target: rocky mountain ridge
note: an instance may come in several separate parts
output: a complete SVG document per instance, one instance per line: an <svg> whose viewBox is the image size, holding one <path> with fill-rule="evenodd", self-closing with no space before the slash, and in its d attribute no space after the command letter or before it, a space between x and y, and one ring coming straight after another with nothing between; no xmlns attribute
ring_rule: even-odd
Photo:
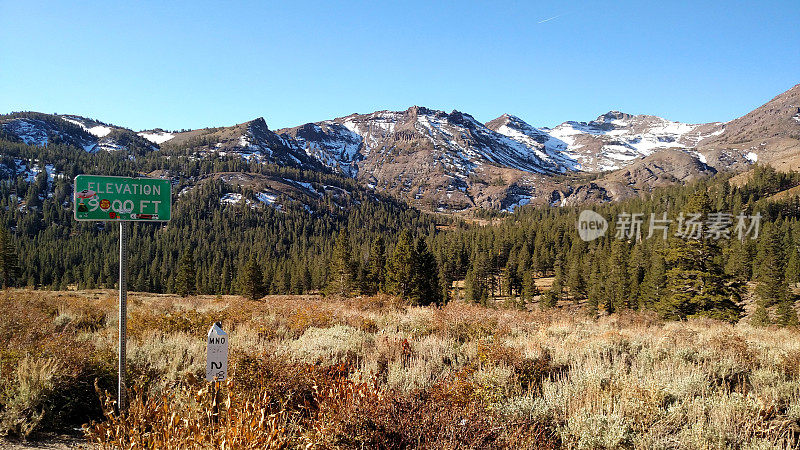
<svg viewBox="0 0 800 450"><path fill-rule="evenodd" d="M79 116L18 113L0 116L0 132L6 137L37 147L61 142L91 152L105 151L134 157L154 151L191 154L193 158L232 157L258 163L271 163L305 170L330 172L354 179L370 189L389 194L423 209L438 211L459 211L479 207L511 210L527 203L562 205L588 201L606 201L635 194L666 183L685 182L720 171L741 170L757 160L791 168L800 167L800 84L746 115L727 123L686 124L648 115L634 115L612 110L589 122L568 121L552 128L532 126L509 113L483 124L470 115L456 110L449 113L417 106L401 111L380 111L368 114L358 114L272 131L262 117L233 126L174 132L157 129L138 132ZM596 174L591 183L583 173Z"/></svg>

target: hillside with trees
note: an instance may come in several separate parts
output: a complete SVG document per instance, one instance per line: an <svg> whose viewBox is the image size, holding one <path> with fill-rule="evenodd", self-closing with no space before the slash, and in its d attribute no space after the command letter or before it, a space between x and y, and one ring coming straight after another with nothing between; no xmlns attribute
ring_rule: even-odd
<svg viewBox="0 0 800 450"><path fill-rule="evenodd" d="M798 198L774 196L800 184L799 175L756 165L744 183L730 183L731 175L721 174L684 186L670 186L624 201L592 206L593 210L609 220L609 231L602 238L586 243L577 236L576 223L581 207L525 207L513 213L486 212L484 221L468 221L454 215L424 213L360 187L353 180L330 173L297 169L219 156L200 160L185 150L165 148L133 159L107 153L87 153L71 145L52 144L42 148L0 139L0 168L6 182L0 185L0 223L7 234L0 237L3 249L3 284L50 289L114 287L117 279L117 228L106 223L78 223L72 218L72 179L83 172L115 175L180 174L173 178L174 219L166 224L131 224L129 285L132 290L183 295L242 293L254 298L269 294L323 292L332 296L391 293L413 304L440 304L455 298L486 305L501 301L524 309L534 302L545 309L569 300L597 313L650 309L669 319L703 316L735 321L741 317L747 282L757 284L758 316L763 322L795 323L794 298L789 286L800 281ZM330 187L313 209L288 203L278 208L248 200L255 194L214 174L239 173L278 177L289 182ZM702 232L697 240L676 236L675 219L694 212L707 219L712 214L761 215L762 237L740 239L731 231L717 240ZM619 220L634 212L645 219L637 235L620 235ZM647 236L651 215L673 219L671 232L657 229L654 236ZM552 276L552 288L543 292L535 280ZM238 202L220 201L233 191L241 196Z"/></svg>

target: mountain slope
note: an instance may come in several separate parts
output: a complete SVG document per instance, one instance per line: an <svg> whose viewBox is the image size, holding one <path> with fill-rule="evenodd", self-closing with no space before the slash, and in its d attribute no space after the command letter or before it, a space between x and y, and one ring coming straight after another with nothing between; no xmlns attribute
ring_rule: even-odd
<svg viewBox="0 0 800 450"><path fill-rule="evenodd" d="M547 174L566 170L573 164L569 159L541 151L537 145L529 145L497 132L475 120L472 116L456 111L449 113L415 106L403 111L381 111L369 114L357 114L279 131L284 139L295 142L295 147L319 159L327 166L354 177L375 189L387 191L412 203L438 209L464 209L474 206L491 188L492 184L503 183L505 178L531 173ZM529 129L534 129L520 120L519 122Z"/></svg>
<svg viewBox="0 0 800 450"><path fill-rule="evenodd" d="M294 148L293 144L287 141L270 130L262 117L229 127L225 127L201 129L178 133L171 138L161 144L166 151L175 150L195 152L199 157L237 155L249 161L270 163L310 170L322 170L323 166L319 161Z"/></svg>
<svg viewBox="0 0 800 450"><path fill-rule="evenodd" d="M54 115L31 112L22 112L0 116L0 128L7 134L26 144L37 146L44 146L50 144L65 144L80 148L91 153L101 151L115 152L120 151L132 155L140 155L159 148L156 145L128 129L73 115Z"/></svg>
<svg viewBox="0 0 800 450"><path fill-rule="evenodd" d="M615 111L611 111L590 122L565 122L551 129L545 128L540 129L550 137L550 145L557 151L561 151L578 162L578 169L585 171L609 171L621 168L640 158L650 155L657 151L672 148L693 148L700 140L722 132L721 123L697 124L689 124L671 121L656 116L646 115L633 115Z"/></svg>
<svg viewBox="0 0 800 450"><path fill-rule="evenodd" d="M769 164L783 170L800 169L800 84L798 84L758 108L743 116L726 123L723 132L700 142L698 148L702 153L723 152L734 155L742 155L752 161L757 161Z"/></svg>
<svg viewBox="0 0 800 450"><path fill-rule="evenodd" d="M0 137L35 146L64 144L90 153L104 151L130 156L148 154L148 167L158 167L158 158L185 157L192 161L213 157L214 171L253 170L256 164L267 163L306 172L306 178L317 172L350 178L353 185L390 195L422 209L436 211L459 211L474 208L513 209L527 203L561 205L590 201L607 201L632 195L669 183L683 183L721 171L743 171L757 161L785 169L800 169L800 84L746 115L727 123L687 124L648 115L632 115L613 110L589 122L565 122L553 128L535 127L508 113L484 124L460 111L446 112L415 106L403 111L382 111L348 116L274 131L260 118L232 126L173 132L156 129L138 132L84 117L26 112L0 116ZM179 166L168 162L172 176L181 176Z"/></svg>

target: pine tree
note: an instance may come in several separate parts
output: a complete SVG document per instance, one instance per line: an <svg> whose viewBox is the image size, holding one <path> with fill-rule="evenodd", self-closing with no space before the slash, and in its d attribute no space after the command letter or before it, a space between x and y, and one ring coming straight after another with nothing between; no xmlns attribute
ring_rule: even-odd
<svg viewBox="0 0 800 450"><path fill-rule="evenodd" d="M555 307L558 305L558 301L562 299L563 293L563 286L564 274L562 260L561 262L560 255L556 260L554 267L555 271L552 285L550 290L545 293L542 297L543 302L540 302L542 307L549 308Z"/></svg>
<svg viewBox="0 0 800 450"><path fill-rule="evenodd" d="M567 285L574 302L578 302L581 298L585 298L587 294L587 287L585 278L583 272L583 266L580 256L572 257L569 267L569 273L567 279Z"/></svg>
<svg viewBox="0 0 800 450"><path fill-rule="evenodd" d="M439 278L441 286L441 303L444 304L448 303L451 299L451 295L452 279L451 280L448 270L444 269L443 264L439 264Z"/></svg>
<svg viewBox="0 0 800 450"><path fill-rule="evenodd" d="M727 259L725 266L725 273L730 276L733 277L742 282L743 282L751 278L751 272L752 258L748 251L747 245L735 239L730 241L730 247L726 249Z"/></svg>
<svg viewBox="0 0 800 450"><path fill-rule="evenodd" d="M176 291L180 296L185 297L189 295L194 295L197 291L197 277L194 257L192 249L184 252L178 267L178 272L176 282Z"/></svg>
<svg viewBox="0 0 800 450"><path fill-rule="evenodd" d="M649 255L643 245L633 245L627 259L628 263L628 281L629 293L624 306L630 309L638 309L642 302L642 295L644 279L649 261Z"/></svg>
<svg viewBox="0 0 800 450"><path fill-rule="evenodd" d="M621 308L630 306L630 294L628 278L627 259L627 243L617 240L612 243L610 258L608 262L608 272L605 285L605 306L606 312L610 314Z"/></svg>
<svg viewBox="0 0 800 450"><path fill-rule="evenodd" d="M524 303L528 303L534 301L537 296L541 295L541 291L536 284L536 279L533 270L523 274L522 301Z"/></svg>
<svg viewBox="0 0 800 450"><path fill-rule="evenodd" d="M768 311L763 305L759 304L754 311L750 318L750 323L752 326L763 327L768 326L771 322Z"/></svg>
<svg viewBox="0 0 800 450"><path fill-rule="evenodd" d="M437 263L434 255L429 250L423 237L417 240L415 251L414 272L412 275L412 285L410 299L414 305L428 305L434 303L441 303L441 289L438 276L439 272Z"/></svg>
<svg viewBox="0 0 800 450"><path fill-rule="evenodd" d="M0 276L2 277L3 289L14 285L15 280L19 278L21 274L21 270L19 266L18 258L12 240L6 228L0 228Z"/></svg>
<svg viewBox="0 0 800 450"><path fill-rule="evenodd" d="M505 296L506 295L513 298L515 293L519 293L517 288L520 283L517 276L517 266L515 260L509 260L504 268L502 272L502 283Z"/></svg>
<svg viewBox="0 0 800 450"><path fill-rule="evenodd" d="M800 282L800 250L797 249L796 245L792 245L787 248L788 256L785 271L785 279L788 284L795 284Z"/></svg>
<svg viewBox="0 0 800 450"><path fill-rule="evenodd" d="M784 274L785 267L783 257L781 237L777 230L769 229L762 237L762 246L759 252L759 257L757 277L758 285L756 289L760 304L766 307L782 303L788 300L790 295L788 286L785 281Z"/></svg>
<svg viewBox="0 0 800 450"><path fill-rule="evenodd" d="M240 288L241 294L252 300L261 299L265 294L263 283L263 275L261 267L256 260L254 256L251 255L249 261L241 272L242 274Z"/></svg>
<svg viewBox="0 0 800 450"><path fill-rule="evenodd" d="M591 266L591 270L589 280L589 286L587 294L587 306L590 314L595 315L598 313L600 305L604 301L605 295L605 284L602 275L599 258L593 258Z"/></svg>
<svg viewBox="0 0 800 450"><path fill-rule="evenodd" d="M665 294L666 282L666 268L664 258L660 251L655 251L651 257L649 270L646 272L640 288L640 299L641 307L647 309L652 309L660 301Z"/></svg>
<svg viewBox="0 0 800 450"><path fill-rule="evenodd" d="M389 292L399 296L404 299L408 299L412 293L414 270L416 263L416 256L410 232L407 230L403 230L400 235L392 256L388 261L386 274L387 278L387 285Z"/></svg>
<svg viewBox="0 0 800 450"><path fill-rule="evenodd" d="M481 251L477 251L472 259L472 265L467 273L465 280L465 294L467 301L480 304L488 304L490 286L488 281L489 275L489 267L490 263L485 253Z"/></svg>
<svg viewBox="0 0 800 450"><path fill-rule="evenodd" d="M738 321L742 313L742 308L739 303L741 286L734 280L729 280L725 275L719 262L721 251L717 243L704 236L699 239L673 239L670 248L665 251L665 260L668 266L666 274L666 296L655 306L663 318L678 319L695 316L702 316L734 322ZM695 192L686 204L684 213L698 213L704 216L710 211L709 199L706 190L702 189Z"/></svg>
<svg viewBox="0 0 800 450"><path fill-rule="evenodd" d="M794 302L787 298L779 303L775 311L776 317L776 323L782 326L794 326L798 325L798 317L794 307Z"/></svg>
<svg viewBox="0 0 800 450"><path fill-rule="evenodd" d="M356 272L355 262L353 261L349 235L346 229L340 232L335 243L329 271L329 282L326 291L329 294L343 296L348 296L352 293L354 285Z"/></svg>
<svg viewBox="0 0 800 450"><path fill-rule="evenodd" d="M467 273L465 280L465 296L467 301L479 304L488 304L488 291L489 289L485 274L475 269L470 269Z"/></svg>
<svg viewBox="0 0 800 450"><path fill-rule="evenodd" d="M366 294L371 295L385 290L386 278L386 252L384 240L382 236L378 236L371 244L368 263L365 270L366 276L364 289Z"/></svg>
<svg viewBox="0 0 800 450"><path fill-rule="evenodd" d="M586 277L584 273L585 264L584 259L586 255L586 247L584 242L580 240L576 240L573 244L570 250L568 262L567 286L574 302L577 303L581 299L587 297L587 288Z"/></svg>

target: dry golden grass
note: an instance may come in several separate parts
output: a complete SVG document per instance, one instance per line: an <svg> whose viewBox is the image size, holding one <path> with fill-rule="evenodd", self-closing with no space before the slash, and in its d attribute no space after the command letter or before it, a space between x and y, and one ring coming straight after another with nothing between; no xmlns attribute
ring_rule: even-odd
<svg viewBox="0 0 800 450"><path fill-rule="evenodd" d="M62 425L94 422L85 428L90 441L111 448L211 448L224 441L227 448L488 448L797 448L800 440L800 332L792 329L765 329L706 320L663 323L650 314L628 313L593 319L572 310L523 311L453 303L441 308L405 307L389 297L326 299L315 296L270 296L262 301L248 301L236 296L200 296L187 298L135 293L129 297L129 369L135 387L128 415L114 415L110 397L103 393L104 410L89 380L102 392L114 391L116 331L116 300L114 291L54 292L10 291L0 294L1 326L15 330L15 336L0 346L3 395L0 421L7 436L27 436ZM203 381L206 331L217 320L230 335L230 379L215 396ZM91 394L94 403L78 405L68 400Z"/></svg>

